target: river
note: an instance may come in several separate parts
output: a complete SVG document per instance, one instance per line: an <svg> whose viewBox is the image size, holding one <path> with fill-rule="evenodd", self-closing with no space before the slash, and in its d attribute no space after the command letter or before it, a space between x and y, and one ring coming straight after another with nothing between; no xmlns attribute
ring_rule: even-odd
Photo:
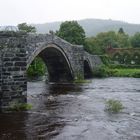
<svg viewBox="0 0 140 140"><path fill-rule="evenodd" d="M46 84L42 81L36 82L28 82L28 103L32 104L33 108L29 111L25 112L5 113L0 113L0 140L140 140L140 78L106 78L104 79L91 79L91 83L79 84L56 84L52 83ZM105 111L105 102L109 99L116 99L121 101L125 107L121 113L116 114L112 114Z"/></svg>

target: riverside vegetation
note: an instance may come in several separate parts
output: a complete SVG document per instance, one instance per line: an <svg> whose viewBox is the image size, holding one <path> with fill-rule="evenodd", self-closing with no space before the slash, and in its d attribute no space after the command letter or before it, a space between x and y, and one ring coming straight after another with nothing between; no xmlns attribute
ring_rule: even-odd
<svg viewBox="0 0 140 140"><path fill-rule="evenodd" d="M122 101L111 99L107 100L106 103L105 110L111 113L117 113L122 112L120 111L124 108L122 103L120 102Z"/></svg>

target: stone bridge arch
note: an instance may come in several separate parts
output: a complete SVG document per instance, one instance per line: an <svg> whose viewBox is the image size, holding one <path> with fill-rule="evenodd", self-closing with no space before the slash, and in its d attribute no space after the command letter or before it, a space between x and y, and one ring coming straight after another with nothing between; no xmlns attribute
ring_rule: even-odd
<svg viewBox="0 0 140 140"><path fill-rule="evenodd" d="M91 78L93 76L92 71L92 67L88 58L84 59L84 78Z"/></svg>
<svg viewBox="0 0 140 140"><path fill-rule="evenodd" d="M26 68L27 70L29 66L32 62L37 56L41 57L42 59L45 63L46 64L49 76L49 81L54 82L59 82L72 81L74 78L74 74L70 61L67 56L67 55L63 49L55 44L50 43L48 44L47 44L40 46L33 51L32 54L30 54L27 60L27 64Z"/></svg>

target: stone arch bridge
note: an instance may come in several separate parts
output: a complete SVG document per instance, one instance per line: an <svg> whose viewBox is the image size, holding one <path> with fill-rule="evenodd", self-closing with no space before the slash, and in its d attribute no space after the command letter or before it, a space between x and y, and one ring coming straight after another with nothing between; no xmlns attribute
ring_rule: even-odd
<svg viewBox="0 0 140 140"><path fill-rule="evenodd" d="M12 101L26 102L27 90L27 80L26 71L36 56L40 56L44 61L47 66L48 71L49 75L49 80L53 82L60 82L71 81L80 77L89 77L92 75L92 71L98 66L102 63L99 57L95 55L91 55L83 50L83 47L78 45L73 45L58 37L52 34L28 34L24 35L16 34L14 35L0 34L0 108L6 108Z"/></svg>

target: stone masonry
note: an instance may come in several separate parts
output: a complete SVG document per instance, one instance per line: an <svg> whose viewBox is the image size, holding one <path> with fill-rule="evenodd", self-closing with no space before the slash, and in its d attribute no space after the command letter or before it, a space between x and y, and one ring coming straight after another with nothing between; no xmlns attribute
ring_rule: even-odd
<svg viewBox="0 0 140 140"><path fill-rule="evenodd" d="M16 101L23 103L27 102L26 101L27 93L27 80L26 71L29 66L36 56L41 56L46 63L46 64L49 70L49 74L51 75L51 79L49 80L53 80L57 82L62 81L66 78L68 80L70 79L72 80L77 79L79 75L83 77L84 77L84 60L88 60L89 66L91 70L93 69L102 63L99 57L91 55L84 51L82 46L73 45L60 38L55 36L52 34L30 34L15 36L5 35L1 35L0 33L0 108L3 109L7 108L11 103ZM58 75L60 76L57 79L54 77Z"/></svg>

